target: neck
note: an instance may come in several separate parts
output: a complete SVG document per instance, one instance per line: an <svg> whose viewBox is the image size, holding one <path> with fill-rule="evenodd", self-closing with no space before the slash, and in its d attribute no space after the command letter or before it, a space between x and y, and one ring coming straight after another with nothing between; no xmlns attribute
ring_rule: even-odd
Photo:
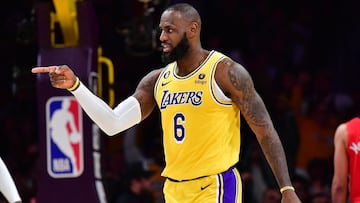
<svg viewBox="0 0 360 203"><path fill-rule="evenodd" d="M205 60L209 53L210 52L201 48L196 50L190 51L181 59L177 61L177 65L178 69L177 70L177 74L181 76L184 76L190 73L199 67Z"/></svg>

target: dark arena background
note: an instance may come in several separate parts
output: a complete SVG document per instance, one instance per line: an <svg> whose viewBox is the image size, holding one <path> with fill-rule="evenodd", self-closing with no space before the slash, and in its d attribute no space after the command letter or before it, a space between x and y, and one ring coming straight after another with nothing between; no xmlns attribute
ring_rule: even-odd
<svg viewBox="0 0 360 203"><path fill-rule="evenodd" d="M204 48L219 50L243 65L252 75L256 89L263 98L285 149L290 173L299 196L308 202L320 196L329 200L333 166L333 137L337 125L360 113L360 36L359 12L356 1L313 0L225 0L221 1L121 0L13 0L1 2L0 23L1 64L0 135L0 155L8 167L24 202L68 202L103 202L116 203L117 196L124 190L125 166L133 161L140 161L156 172L153 182L155 203L163 202L161 191L163 180L160 176L163 160L161 133L158 111L153 112L142 124L109 138L93 124L86 115L81 113L67 91L52 88L46 74L38 75L32 74L30 69L38 65L70 64L86 84L112 107L131 95L140 79L149 71L162 66L158 24L161 12L169 5L180 2L190 3L199 10L202 20L202 44ZM242 122L242 147L238 166L243 178L243 198L245 203L265 203L270 196L279 197L278 188L251 130ZM61 158L65 154L57 154L53 141L47 136L50 117L59 103L63 102L69 98L73 113L77 115L76 126L83 136L82 142L75 147L78 152L74 162ZM4 197L0 195L0 202L6 202Z"/></svg>

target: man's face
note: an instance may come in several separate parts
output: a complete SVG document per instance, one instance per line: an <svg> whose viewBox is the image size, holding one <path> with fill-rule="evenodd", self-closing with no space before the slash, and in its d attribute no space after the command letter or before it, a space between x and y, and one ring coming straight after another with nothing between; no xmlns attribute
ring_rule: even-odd
<svg viewBox="0 0 360 203"><path fill-rule="evenodd" d="M180 59L186 54L189 49L190 45L189 41L187 37L186 32L188 28L188 23L185 21L183 16L179 12L175 11L165 11L162 15L160 21L159 27L161 31L161 34L159 38L161 42L162 50L162 61L167 64Z"/></svg>
<svg viewBox="0 0 360 203"><path fill-rule="evenodd" d="M186 33L184 33L183 37L177 46L176 46L169 52L162 52L162 62L167 65L168 64L174 61L176 61L180 59L186 54L189 49L189 42L186 36Z"/></svg>

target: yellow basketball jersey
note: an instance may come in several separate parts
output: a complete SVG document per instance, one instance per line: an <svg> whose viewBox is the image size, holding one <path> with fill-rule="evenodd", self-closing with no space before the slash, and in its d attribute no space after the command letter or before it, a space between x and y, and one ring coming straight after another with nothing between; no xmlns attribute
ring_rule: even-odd
<svg viewBox="0 0 360 203"><path fill-rule="evenodd" d="M206 59L198 68L188 75L183 77L176 74L177 65L176 62L167 65L159 76L154 89L154 95L161 113L162 126L163 130L163 139L166 165L162 175L177 180L187 180L220 173L226 170L237 163L240 151L240 111L230 99L226 98L215 83L214 74L218 62L226 56L216 51L211 51L209 55Z"/></svg>

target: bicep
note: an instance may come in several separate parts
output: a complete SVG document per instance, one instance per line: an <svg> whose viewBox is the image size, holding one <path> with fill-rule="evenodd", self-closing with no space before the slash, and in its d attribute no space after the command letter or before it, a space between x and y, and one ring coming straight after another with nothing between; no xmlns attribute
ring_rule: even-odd
<svg viewBox="0 0 360 203"><path fill-rule="evenodd" d="M140 104L142 116L142 120L144 120L151 113L154 108L156 103L155 100L153 93L156 81L162 69L158 69L153 71L148 74L143 78L142 78L137 87L133 96L137 99Z"/></svg>
<svg viewBox="0 0 360 203"><path fill-rule="evenodd" d="M224 61L223 64L220 64L219 74L217 78L220 81L222 88L237 106L240 110L245 119L251 128L259 139L259 135L267 135L271 132L273 132L273 126L270 118L264 103L262 99L256 91L254 87L253 81L250 75L245 68L238 64L234 62L229 62L228 67Z"/></svg>

